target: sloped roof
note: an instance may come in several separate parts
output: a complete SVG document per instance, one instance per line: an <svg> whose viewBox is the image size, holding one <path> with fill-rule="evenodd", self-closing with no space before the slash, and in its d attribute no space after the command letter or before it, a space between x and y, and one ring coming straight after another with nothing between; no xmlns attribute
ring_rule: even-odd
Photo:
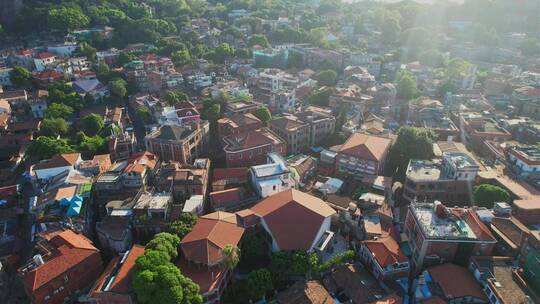
<svg viewBox="0 0 540 304"><path fill-rule="evenodd" d="M101 88L104 86L96 79L93 79L89 80L79 80L72 83L73 89L79 93L87 93Z"/></svg>
<svg viewBox="0 0 540 304"><path fill-rule="evenodd" d="M192 132L191 128L187 127L176 126L170 125L166 125L161 127L160 132L158 138L168 140L180 140L186 138Z"/></svg>
<svg viewBox="0 0 540 304"><path fill-rule="evenodd" d="M319 282L315 281L308 281L306 282L298 281L289 288L278 295L278 299L279 303L284 304L329 304L334 303L334 299L332 297L324 287Z"/></svg>
<svg viewBox="0 0 540 304"><path fill-rule="evenodd" d="M240 196L241 192L240 188L232 188L227 190L211 192L209 195L213 205L216 206L222 205L231 202L240 202L241 198Z"/></svg>
<svg viewBox="0 0 540 304"><path fill-rule="evenodd" d="M272 125L280 129L289 130L297 128L304 126L308 125L307 124L301 121L290 116L282 116L284 117L279 117L274 119L270 122L271 124Z"/></svg>
<svg viewBox="0 0 540 304"><path fill-rule="evenodd" d="M71 166L75 165L75 164L80 157L80 153L69 153L67 154L55 155L50 159L44 162L36 164L34 167L34 170L40 170L53 168Z"/></svg>
<svg viewBox="0 0 540 304"><path fill-rule="evenodd" d="M398 243L390 236L386 236L375 240L367 240L363 242L364 244L369 250L373 255L377 262L381 267L385 267L392 264L397 263L402 263L407 261L407 258L400 249Z"/></svg>
<svg viewBox="0 0 540 304"><path fill-rule="evenodd" d="M55 57L55 55L49 52L41 52L36 55L36 58L41 59L45 59Z"/></svg>
<svg viewBox="0 0 540 304"><path fill-rule="evenodd" d="M134 172L142 173L147 168L151 170L156 166L157 160L156 156L150 152L146 151L142 152L136 153L129 158L128 164L124 170L125 173Z"/></svg>
<svg viewBox="0 0 540 304"><path fill-rule="evenodd" d="M42 265L25 274L24 279L25 285L27 285L28 289L34 291L71 268L85 260L98 251L88 239L81 235L76 233L71 230L66 230L51 238L50 243L58 249L58 254L53 258L47 261ZM99 265L89 265L89 267L96 267Z"/></svg>
<svg viewBox="0 0 540 304"><path fill-rule="evenodd" d="M218 263L222 260L221 251L228 244L237 246L245 230L237 224L236 215L231 213L223 212L218 211L201 217L193 228L191 232L186 235L182 240L180 244L181 249L185 257L190 261L202 263L208 265L213 265Z"/></svg>
<svg viewBox="0 0 540 304"><path fill-rule="evenodd" d="M470 296L481 299L487 300L487 298L478 282L474 278L472 274L466 268L450 263L430 267L428 270L434 282L438 284L444 293L446 297L458 298Z"/></svg>
<svg viewBox="0 0 540 304"><path fill-rule="evenodd" d="M124 261L120 266L113 278L110 277L114 272L122 257L123 256L117 257L113 259L97 281L93 288L91 293L94 294L101 292L109 280L112 280L108 290L110 292L122 294L128 294L132 292L132 277L133 273L132 270L135 264L136 259L144 253L144 247L140 245L133 245L133 246L127 255Z"/></svg>
<svg viewBox="0 0 540 304"><path fill-rule="evenodd" d="M263 200L252 208L250 209L262 218L268 227L269 231L279 246L280 250L306 250L310 249L321 226L324 220L336 212L324 202L318 198L294 189L290 189L271 196Z"/></svg>
<svg viewBox="0 0 540 304"><path fill-rule="evenodd" d="M348 139L341 147L338 153L340 153L360 158L377 161L381 161L382 158L386 152L390 147L391 143L391 139L363 134L359 133L353 133Z"/></svg>

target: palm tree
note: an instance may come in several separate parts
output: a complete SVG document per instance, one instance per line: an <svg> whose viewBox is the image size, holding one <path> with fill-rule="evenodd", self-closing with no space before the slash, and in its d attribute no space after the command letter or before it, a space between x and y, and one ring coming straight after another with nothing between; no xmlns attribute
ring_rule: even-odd
<svg viewBox="0 0 540 304"><path fill-rule="evenodd" d="M238 264L240 260L240 250L237 245L228 244L224 246L225 247L221 250L222 258L222 263L226 270L227 271L231 271L231 272L235 269ZM233 292L233 297L235 294L235 288L232 288ZM234 283L234 277L236 276L232 275L231 278Z"/></svg>
<svg viewBox="0 0 540 304"><path fill-rule="evenodd" d="M238 264L240 260L240 250L236 245L228 244L221 250L222 258L222 263L224 267L228 270L233 270Z"/></svg>

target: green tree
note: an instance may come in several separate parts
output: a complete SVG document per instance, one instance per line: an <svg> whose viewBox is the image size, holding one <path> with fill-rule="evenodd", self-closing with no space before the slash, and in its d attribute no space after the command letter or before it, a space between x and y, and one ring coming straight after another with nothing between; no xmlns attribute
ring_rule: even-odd
<svg viewBox="0 0 540 304"><path fill-rule="evenodd" d="M256 270L249 273L247 281L247 284L249 288L250 294L253 299L257 300L265 296L267 292L268 292L274 289L273 281L272 280L272 276L269 270L265 268L260 269Z"/></svg>
<svg viewBox="0 0 540 304"><path fill-rule="evenodd" d="M266 106L261 106L255 111L254 115L262 121L266 123L270 121L272 117L270 112Z"/></svg>
<svg viewBox="0 0 540 304"><path fill-rule="evenodd" d="M400 27L399 19L393 16L386 16L382 25L381 32L382 30L382 38L384 43L396 43L400 34L401 30L401 25Z"/></svg>
<svg viewBox="0 0 540 304"><path fill-rule="evenodd" d="M521 43L520 48L522 55L531 57L534 56L538 56L539 53L540 55L540 41L539 39L531 38L527 38Z"/></svg>
<svg viewBox="0 0 540 304"><path fill-rule="evenodd" d="M338 77L337 73L333 70L327 70L319 72L315 75L315 79L319 82L320 85L327 86L335 86L337 82L337 77Z"/></svg>
<svg viewBox="0 0 540 304"><path fill-rule="evenodd" d="M264 48L266 48L270 47L270 44L266 36L262 34L254 34L256 35L252 35L248 41L248 46L251 47L258 45Z"/></svg>
<svg viewBox="0 0 540 304"><path fill-rule="evenodd" d="M221 107L219 103L210 101L204 106L202 114L202 118L211 122L212 123L216 123L217 121L220 117L220 113Z"/></svg>
<svg viewBox="0 0 540 304"><path fill-rule="evenodd" d="M484 207L489 208L493 208L493 204L496 202L510 202L510 194L504 189L498 186L493 185L489 184L481 184L481 185L474 187L473 195L473 199L476 206Z"/></svg>
<svg viewBox="0 0 540 304"><path fill-rule="evenodd" d="M150 249L145 249L144 254L137 258L135 262L135 266L134 268L135 272L140 272L146 270L152 270L159 265L163 265L170 261L169 255L163 251L159 251Z"/></svg>
<svg viewBox="0 0 540 304"><path fill-rule="evenodd" d="M255 235L249 234L244 239L242 243L242 258L243 264L245 260L245 262L249 264L254 264L259 261L265 257L265 248L264 241L259 237Z"/></svg>
<svg viewBox="0 0 540 304"><path fill-rule="evenodd" d="M444 96L449 92L455 92L456 90L455 86L449 81L445 81L439 89L439 95Z"/></svg>
<svg viewBox="0 0 540 304"><path fill-rule="evenodd" d="M240 250L236 245L228 244L221 250L222 258L222 263L225 268L226 269L230 271L234 269L238 264L240 260Z"/></svg>
<svg viewBox="0 0 540 304"><path fill-rule="evenodd" d="M452 58L448 63L447 67L446 68L445 75L447 79L459 79L459 78L464 76L471 65L469 62L461 58Z"/></svg>
<svg viewBox="0 0 540 304"><path fill-rule="evenodd" d="M430 49L420 53L419 60L420 63L435 68L440 68L446 65L445 64L446 59L443 53L436 49Z"/></svg>
<svg viewBox="0 0 540 304"><path fill-rule="evenodd" d="M107 153L107 142L104 138L99 135L91 136L86 136L84 132L78 132L77 135L78 146L80 151L87 153L87 156L91 156L102 153Z"/></svg>
<svg viewBox="0 0 540 304"><path fill-rule="evenodd" d="M131 62L137 59L137 58L134 54L130 53L121 52L118 57L117 63L119 64L117 65L123 66L126 64Z"/></svg>
<svg viewBox="0 0 540 304"><path fill-rule="evenodd" d="M42 122L40 132L43 136L47 136L54 137L66 135L68 132L68 126L66 121L62 118L45 118Z"/></svg>
<svg viewBox="0 0 540 304"><path fill-rule="evenodd" d="M145 125L151 123L152 119L152 115L148 107L144 106L140 106L142 107L137 108L136 113L137 118Z"/></svg>
<svg viewBox="0 0 540 304"><path fill-rule="evenodd" d="M70 107L75 111L77 111L83 108L85 104L85 102L82 97L73 90L73 88L64 81L58 81L50 85L48 89L49 99L52 103L57 103L66 105Z"/></svg>
<svg viewBox="0 0 540 304"><path fill-rule="evenodd" d="M32 141L27 151L26 156L36 160L49 159L54 155L66 153L71 153L75 150L68 144L66 140L62 139L58 139L50 137L44 136L39 136L36 140Z"/></svg>
<svg viewBox="0 0 540 304"><path fill-rule="evenodd" d="M225 60L226 59L234 55L235 51L234 48L227 43L223 43L205 55L205 58L212 61L217 64L223 64Z"/></svg>
<svg viewBox="0 0 540 304"><path fill-rule="evenodd" d="M88 60L93 61L97 58L96 57L97 49L93 47L87 42L81 42L79 45L79 52L87 58Z"/></svg>
<svg viewBox="0 0 540 304"><path fill-rule="evenodd" d="M102 117L96 114L93 114L93 113L86 116L81 120L81 124L80 127L83 132L87 135L91 136L95 136L104 126L104 122Z"/></svg>
<svg viewBox="0 0 540 304"><path fill-rule="evenodd" d="M148 249L159 251L163 252L167 254L170 260L176 257L178 253L178 246L180 242L180 238L176 235L165 232L161 232L163 233L156 234L152 240L145 246L145 250Z"/></svg>
<svg viewBox="0 0 540 304"><path fill-rule="evenodd" d="M79 8L71 7L60 6L49 10L47 18L48 24L50 28L65 31L77 29L86 27L89 24L90 20Z"/></svg>
<svg viewBox="0 0 540 304"><path fill-rule="evenodd" d="M198 217L190 213L183 213L180 217L180 219L170 224L168 231L173 234L177 235L181 241L193 228L193 226L197 223Z"/></svg>
<svg viewBox="0 0 540 304"><path fill-rule="evenodd" d="M290 68L297 68L299 69L303 67L303 58L301 54L290 52L289 55L287 65Z"/></svg>
<svg viewBox="0 0 540 304"><path fill-rule="evenodd" d="M117 79L112 81L109 83L110 90L113 96L120 98L122 98L126 96L127 92L126 86L127 84L125 80L121 79Z"/></svg>
<svg viewBox="0 0 540 304"><path fill-rule="evenodd" d="M31 74L26 68L18 66L15 66L9 73L10 80L13 85L21 87L25 87L31 84L30 83Z"/></svg>
<svg viewBox="0 0 540 304"><path fill-rule="evenodd" d="M415 97L418 93L416 79L410 72L403 71L398 75L397 86L397 94L401 99L409 100Z"/></svg>
<svg viewBox="0 0 540 304"><path fill-rule="evenodd" d="M181 67L188 64L189 64L193 62L191 55L188 49L184 48L179 50L172 53L171 55L171 59L176 67Z"/></svg>
<svg viewBox="0 0 540 304"><path fill-rule="evenodd" d="M187 303L199 304L203 302L202 297L199 293L199 287L191 279L184 277L176 266L169 262L165 264L157 266L154 270L146 270L135 273L133 280L133 287L137 296L137 302L145 304L148 303L162 303L173 304L182 303L189 304Z"/></svg>
<svg viewBox="0 0 540 304"><path fill-rule="evenodd" d="M167 91L164 96L163 98L168 104L172 106L180 102L189 100L189 99L188 95L180 91Z"/></svg>
<svg viewBox="0 0 540 304"><path fill-rule="evenodd" d="M330 96L334 93L333 89L329 87L324 87L311 93L310 94L307 98L307 102L312 105L321 106L328 106L329 104L329 100Z"/></svg>
<svg viewBox="0 0 540 304"><path fill-rule="evenodd" d="M58 103L51 103L53 104L49 105L45 112L45 118L67 118L71 115L73 114L73 108L67 105Z"/></svg>
<svg viewBox="0 0 540 304"><path fill-rule="evenodd" d="M397 138L390 150L389 155L389 168L393 175L394 174L401 180L404 178L406 169L410 160L413 159L430 159L433 155L433 142L437 137L434 131L424 128L420 128L408 126L404 126L399 129Z"/></svg>

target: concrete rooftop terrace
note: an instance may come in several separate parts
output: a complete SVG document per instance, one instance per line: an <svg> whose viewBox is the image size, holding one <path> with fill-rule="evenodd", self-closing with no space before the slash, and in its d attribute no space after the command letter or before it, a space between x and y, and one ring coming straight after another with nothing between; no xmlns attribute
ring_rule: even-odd
<svg viewBox="0 0 540 304"><path fill-rule="evenodd" d="M439 203L429 204L421 204L418 203L409 205L412 212L423 232L428 238L459 239L468 240L473 239L477 239L477 237L467 222L462 217L457 215L450 209Z"/></svg>

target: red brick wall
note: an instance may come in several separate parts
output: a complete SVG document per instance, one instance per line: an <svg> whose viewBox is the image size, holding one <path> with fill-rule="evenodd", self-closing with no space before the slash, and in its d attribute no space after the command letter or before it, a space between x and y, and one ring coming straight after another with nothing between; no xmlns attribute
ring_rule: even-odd
<svg viewBox="0 0 540 304"><path fill-rule="evenodd" d="M426 253L426 257L427 256L435 254L442 258L446 259L447 261L451 261L453 260L458 247L458 243L456 242L429 242Z"/></svg>
<svg viewBox="0 0 540 304"><path fill-rule="evenodd" d="M287 154L287 147L285 143L281 143L272 147L269 145L255 148L237 153L230 153L226 152L226 159L227 167L231 168L236 167L247 167L266 163L267 153L274 152L284 156ZM249 153L252 152L252 155Z"/></svg>

